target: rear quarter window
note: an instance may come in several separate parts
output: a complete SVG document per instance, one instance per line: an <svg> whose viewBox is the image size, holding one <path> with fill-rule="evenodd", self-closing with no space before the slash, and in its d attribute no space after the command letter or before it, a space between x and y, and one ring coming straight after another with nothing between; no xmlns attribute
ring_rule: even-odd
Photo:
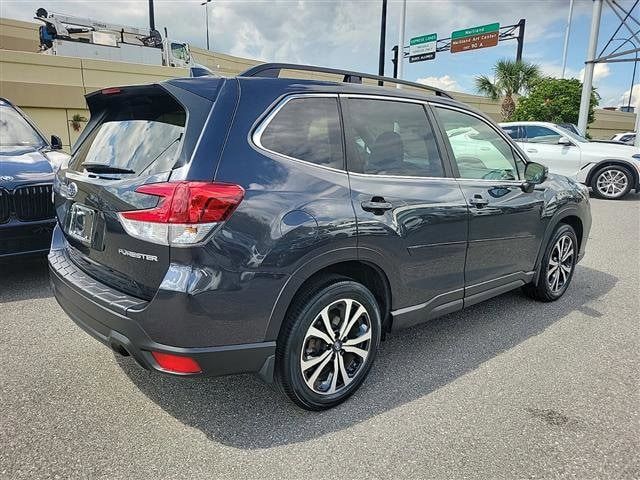
<svg viewBox="0 0 640 480"><path fill-rule="evenodd" d="M344 157L337 99L324 97L292 98L272 117L260 135L259 143L263 148L275 153L312 163L318 165L340 169L344 169Z"/></svg>

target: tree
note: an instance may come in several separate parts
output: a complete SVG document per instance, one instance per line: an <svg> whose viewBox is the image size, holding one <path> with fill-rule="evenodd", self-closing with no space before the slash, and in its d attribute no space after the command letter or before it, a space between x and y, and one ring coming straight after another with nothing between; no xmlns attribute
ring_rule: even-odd
<svg viewBox="0 0 640 480"><path fill-rule="evenodd" d="M534 86L526 97L520 98L517 106L510 120L519 121L544 121L556 123L568 123L577 124L578 120L582 89L582 83L576 79L543 78ZM594 108L598 105L599 97L594 90L592 93L587 122L591 123L594 119Z"/></svg>
<svg viewBox="0 0 640 480"><path fill-rule="evenodd" d="M484 75L475 77L475 82L478 92L483 94L494 100L502 99L501 112L504 119L510 118L515 109L515 96L521 95L527 92L540 79L540 70L537 65L520 61L516 61L505 59L498 61L494 67L494 80Z"/></svg>

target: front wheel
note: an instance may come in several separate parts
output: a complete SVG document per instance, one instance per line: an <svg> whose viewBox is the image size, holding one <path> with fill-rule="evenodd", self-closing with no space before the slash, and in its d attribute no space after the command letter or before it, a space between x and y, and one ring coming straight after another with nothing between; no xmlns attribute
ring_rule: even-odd
<svg viewBox="0 0 640 480"><path fill-rule="evenodd" d="M575 231L570 225L562 224L557 228L548 244L540 266L540 271L537 284L526 285L523 289L527 295L537 300L548 302L557 300L565 293L573 277L579 248Z"/></svg>
<svg viewBox="0 0 640 480"><path fill-rule="evenodd" d="M620 199L627 195L632 188L633 176L631 172L625 167L617 165L610 165L602 168L596 172L591 181L591 186L595 195L601 198L608 199Z"/></svg>
<svg viewBox="0 0 640 480"><path fill-rule="evenodd" d="M332 277L312 285L299 295L288 314L279 337L276 355L276 378L282 390L294 403L308 410L323 410L337 405L345 400L358 389L367 375L376 355L380 340L381 322L379 307L373 294L364 286L345 277Z"/></svg>

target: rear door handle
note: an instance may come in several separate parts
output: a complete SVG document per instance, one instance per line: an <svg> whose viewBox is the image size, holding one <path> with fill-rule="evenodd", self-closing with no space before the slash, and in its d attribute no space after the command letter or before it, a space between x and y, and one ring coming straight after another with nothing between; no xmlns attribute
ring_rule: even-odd
<svg viewBox="0 0 640 480"><path fill-rule="evenodd" d="M538 153L538 150L534 148L529 148L525 150L528 152L531 153Z"/></svg>
<svg viewBox="0 0 640 480"><path fill-rule="evenodd" d="M391 203L384 201L384 199L373 199L370 201L362 201L361 206L364 211L372 212L375 214L381 214L385 211L390 210L394 207Z"/></svg>
<svg viewBox="0 0 640 480"><path fill-rule="evenodd" d="M469 203L477 208L481 208L487 205L488 205L489 201L485 198L480 195L473 195L475 196L469 199Z"/></svg>

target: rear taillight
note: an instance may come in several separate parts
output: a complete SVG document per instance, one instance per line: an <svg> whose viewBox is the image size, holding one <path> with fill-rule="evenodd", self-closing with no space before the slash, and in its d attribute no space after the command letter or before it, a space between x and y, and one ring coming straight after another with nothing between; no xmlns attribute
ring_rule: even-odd
<svg viewBox="0 0 640 480"><path fill-rule="evenodd" d="M202 182L165 182L167 183L148 184L138 187L135 192L160 197L157 206L151 209L128 211L118 213L121 222L127 233L133 237L155 243L176 246L189 246L202 242L211 231L232 214L244 197L244 191L242 187L233 184Z"/></svg>

